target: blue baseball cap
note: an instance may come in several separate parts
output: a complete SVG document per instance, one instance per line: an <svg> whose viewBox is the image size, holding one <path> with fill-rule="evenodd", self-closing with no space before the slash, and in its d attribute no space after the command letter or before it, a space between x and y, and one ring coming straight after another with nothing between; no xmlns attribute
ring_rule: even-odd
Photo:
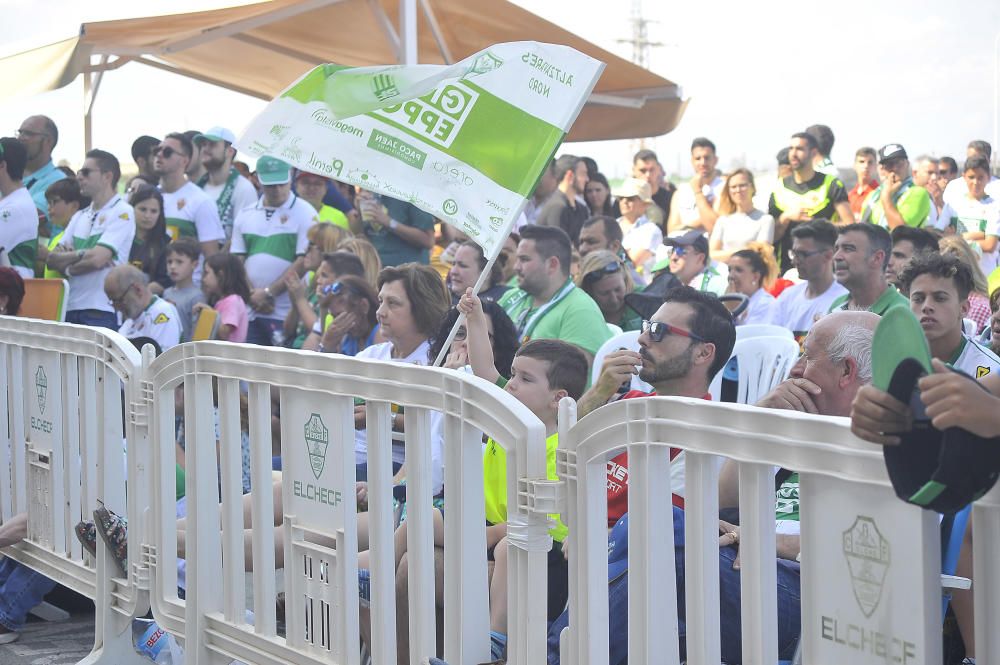
<svg viewBox="0 0 1000 665"><path fill-rule="evenodd" d="M628 570L628 514L626 513L616 523L609 533L608 552L608 580L612 581L618 578Z"/></svg>

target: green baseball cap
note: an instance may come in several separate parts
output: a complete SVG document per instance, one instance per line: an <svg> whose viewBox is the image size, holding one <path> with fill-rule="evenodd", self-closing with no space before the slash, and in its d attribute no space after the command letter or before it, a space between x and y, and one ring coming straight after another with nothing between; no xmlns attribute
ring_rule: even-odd
<svg viewBox="0 0 1000 665"><path fill-rule="evenodd" d="M256 165L257 175L261 185L279 185L291 182L291 166L286 162L270 156L263 156L258 160Z"/></svg>

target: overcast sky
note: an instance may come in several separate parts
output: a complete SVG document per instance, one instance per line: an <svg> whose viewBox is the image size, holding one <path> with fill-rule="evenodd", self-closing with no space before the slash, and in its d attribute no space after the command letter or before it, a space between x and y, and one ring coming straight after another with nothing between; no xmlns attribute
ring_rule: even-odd
<svg viewBox="0 0 1000 665"><path fill-rule="evenodd" d="M963 156L965 143L974 138L994 139L994 40L1000 32L1000 3L995 0L911 0L907 3L848 0L826 4L821 12L812 11L814 4L781 0L751 3L722 0L710 3L644 2L650 39L665 44L651 51L651 70L681 85L692 102L676 131L649 141L669 172L690 173L687 154L691 138L704 135L717 142L722 167L745 163L756 170L772 170L774 153L786 143L789 134L817 121L832 126L837 138L833 156L838 165L849 166L857 146L901 142L912 156L923 152ZM135 136L223 124L239 133L264 102L132 63L105 76L95 109L94 142L129 161L129 147ZM43 0L31 3L0 0L0 43L6 53L72 36L82 21L137 16L141 11L166 13L240 3L234 1L146 0L142 2ZM616 53L630 57L631 47L616 41L631 37L630 0L515 0L519 4ZM78 81L62 90L5 102L0 108L0 134L11 134L26 115L45 113L58 123L62 135L54 156L77 165L82 161L82 82ZM565 151L593 155L609 177L625 175L635 143L625 141L568 145ZM45 21L39 22L39 8L44 7Z"/></svg>

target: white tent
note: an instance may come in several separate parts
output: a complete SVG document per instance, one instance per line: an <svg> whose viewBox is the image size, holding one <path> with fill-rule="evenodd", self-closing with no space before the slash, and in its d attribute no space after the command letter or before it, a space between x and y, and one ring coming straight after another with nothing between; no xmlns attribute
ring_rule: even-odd
<svg viewBox="0 0 1000 665"><path fill-rule="evenodd" d="M397 0L268 0L254 4L174 15L84 23L78 36L0 59L0 75L6 95L37 93L65 86L83 74L86 100L85 143L90 149L91 111L103 74L134 61L268 101L311 67L328 62L357 66L379 65L394 62L453 63L498 42L530 40L565 44L607 63L607 68L567 138L570 142L660 136L675 128L687 107L679 86L601 48L505 0L404 0L402 7ZM398 30L392 16L401 16L402 30Z"/></svg>

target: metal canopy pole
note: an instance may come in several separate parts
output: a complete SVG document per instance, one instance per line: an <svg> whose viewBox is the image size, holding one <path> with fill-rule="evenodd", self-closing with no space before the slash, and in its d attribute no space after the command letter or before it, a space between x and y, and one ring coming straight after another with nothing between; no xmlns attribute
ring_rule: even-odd
<svg viewBox="0 0 1000 665"><path fill-rule="evenodd" d="M401 0L400 5L400 28L402 65L412 65L417 64L418 60L417 39L417 19L416 0Z"/></svg>

